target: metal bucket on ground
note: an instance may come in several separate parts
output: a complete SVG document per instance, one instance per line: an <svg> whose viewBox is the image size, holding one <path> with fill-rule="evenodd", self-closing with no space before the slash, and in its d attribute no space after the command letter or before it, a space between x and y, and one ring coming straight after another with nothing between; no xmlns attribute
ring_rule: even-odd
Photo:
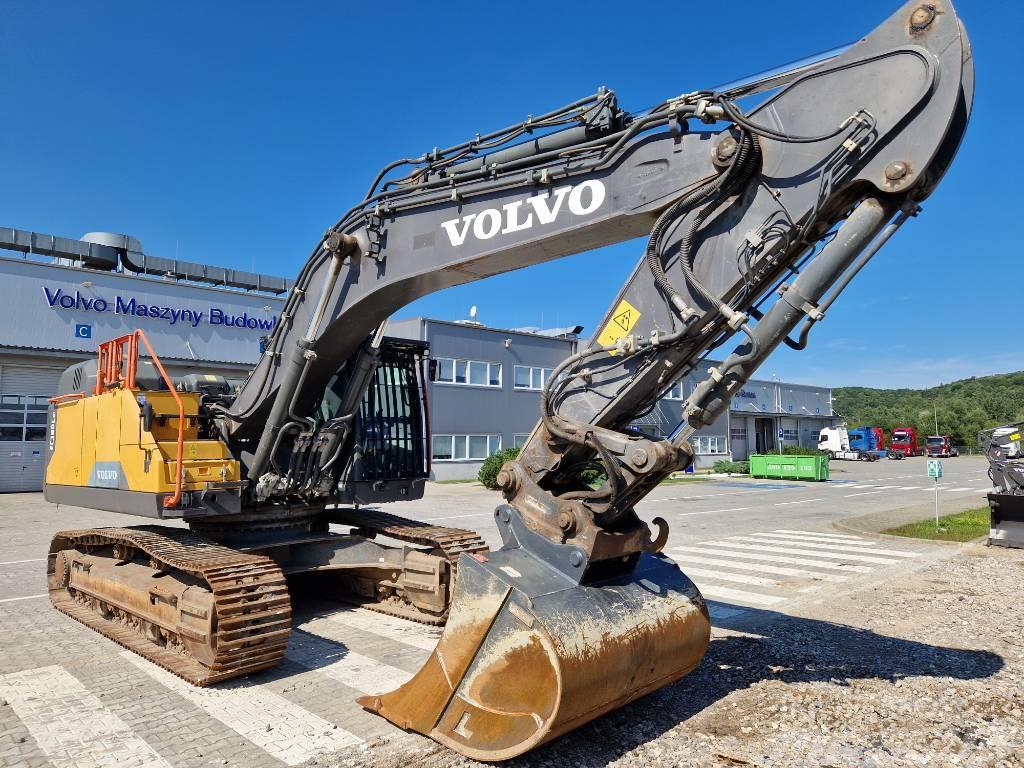
<svg viewBox="0 0 1024 768"><path fill-rule="evenodd" d="M436 649L416 676L393 693L359 698L359 703L403 728L418 731L473 759L492 761L512 758L618 707L681 678L698 665L710 641L708 610L698 590L670 558L645 553L627 575L581 584L521 546L498 552L461 558L450 617Z"/></svg>

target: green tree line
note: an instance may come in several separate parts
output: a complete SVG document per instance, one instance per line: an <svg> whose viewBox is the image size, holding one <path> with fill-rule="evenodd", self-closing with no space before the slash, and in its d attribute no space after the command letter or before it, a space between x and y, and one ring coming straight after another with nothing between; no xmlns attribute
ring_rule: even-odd
<svg viewBox="0 0 1024 768"><path fill-rule="evenodd" d="M956 445L977 446L977 434L980 430L1024 419L1024 371L981 377L973 377L926 389L878 389L862 387L841 387L833 390L833 408L836 414L843 416L850 427L867 425L880 427L889 432L896 427L915 426L920 439L935 432L935 414L938 420L938 434L949 434Z"/></svg>

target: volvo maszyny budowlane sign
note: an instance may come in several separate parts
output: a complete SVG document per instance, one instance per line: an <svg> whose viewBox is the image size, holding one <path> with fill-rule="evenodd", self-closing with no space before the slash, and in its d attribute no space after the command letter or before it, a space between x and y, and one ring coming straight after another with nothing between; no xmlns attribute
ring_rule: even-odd
<svg viewBox="0 0 1024 768"><path fill-rule="evenodd" d="M149 303L136 297L117 295L109 299L104 297L85 295L78 290L73 293L66 292L63 288L44 285L42 289L46 301L52 309L116 314L137 317L146 317L162 320L173 326L197 328L201 324L251 329L269 333L275 326L278 319L276 315L260 317L246 312L236 313L211 304L207 310L202 310Z"/></svg>

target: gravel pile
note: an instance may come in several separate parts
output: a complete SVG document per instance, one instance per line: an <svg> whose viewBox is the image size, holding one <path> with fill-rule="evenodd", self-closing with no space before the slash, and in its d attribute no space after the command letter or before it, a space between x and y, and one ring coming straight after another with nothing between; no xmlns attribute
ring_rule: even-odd
<svg viewBox="0 0 1024 768"><path fill-rule="evenodd" d="M700 670L681 681L506 765L518 768L614 766L878 766L990 766L1002 768L1024 766L1024 552L972 545L950 559L937 561L897 583L841 595L803 618L784 616L757 624L757 635L717 630ZM379 743L340 765L382 768L438 768L478 765L424 739L415 748Z"/></svg>

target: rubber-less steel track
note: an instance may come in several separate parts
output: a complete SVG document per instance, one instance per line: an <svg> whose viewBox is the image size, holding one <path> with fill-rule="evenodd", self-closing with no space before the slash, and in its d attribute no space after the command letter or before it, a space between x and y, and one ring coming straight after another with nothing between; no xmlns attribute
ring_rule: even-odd
<svg viewBox="0 0 1024 768"><path fill-rule="evenodd" d="M357 527L361 533L381 534L404 542L435 547L442 550L451 565L454 578L459 556L464 553L469 554L479 553L488 551L488 547L479 534L471 530L438 526L370 509L342 509L328 510L330 522Z"/></svg>
<svg viewBox="0 0 1024 768"><path fill-rule="evenodd" d="M275 666L283 657L291 626L291 605L285 578L279 567L267 557L243 553L224 547L187 530L148 526L136 528L103 528L59 532L52 541L48 566L51 600L57 609L131 650L195 685L202 686ZM64 560L57 555L66 549L89 551L114 545L145 553L155 571L187 573L204 581L212 594L214 609L213 634L208 640L213 663L206 664L176 648L159 645L145 636L138 628L140 621L122 622L106 618L86 601L80 601L69 588L67 576L53 573Z"/></svg>
<svg viewBox="0 0 1024 768"><path fill-rule="evenodd" d="M441 550L449 563L450 573L450 590L454 588L458 570L458 558L464 553L471 555L486 552L489 548L477 532L472 530L439 526L370 509L337 508L327 511L329 521L341 525L349 525L358 529L357 534L372 536L379 534L404 542L433 547ZM434 626L442 625L447 621L448 609L442 614L435 616L420 610L396 596L393 600L361 603L366 608L390 615Z"/></svg>

